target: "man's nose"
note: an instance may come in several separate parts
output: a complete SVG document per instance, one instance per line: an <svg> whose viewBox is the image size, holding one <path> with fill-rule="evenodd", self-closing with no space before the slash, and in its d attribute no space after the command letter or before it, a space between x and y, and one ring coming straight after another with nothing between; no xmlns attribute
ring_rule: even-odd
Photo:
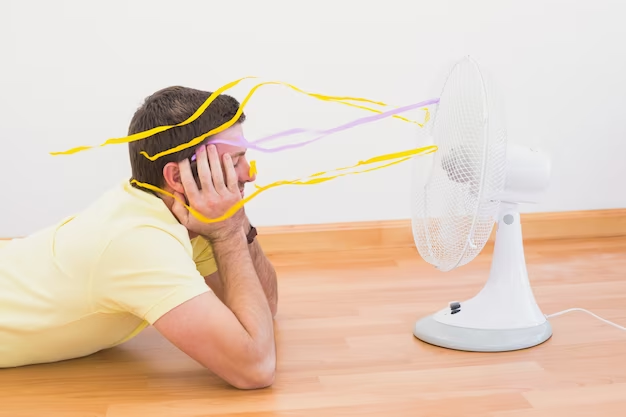
<svg viewBox="0 0 626 417"><path fill-rule="evenodd" d="M245 182L251 182L255 181L256 177L256 162L254 161L250 161L250 164L246 163L247 166Z"/></svg>

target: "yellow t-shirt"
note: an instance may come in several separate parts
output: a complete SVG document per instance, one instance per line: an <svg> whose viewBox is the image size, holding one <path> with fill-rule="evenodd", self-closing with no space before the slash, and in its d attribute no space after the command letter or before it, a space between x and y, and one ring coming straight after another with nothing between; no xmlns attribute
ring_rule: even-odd
<svg viewBox="0 0 626 417"><path fill-rule="evenodd" d="M127 341L171 309L192 298L210 290L203 278L217 270L210 244L203 238L190 239L187 231L158 197L133 187L126 181L109 191L83 212L25 238L0 243L0 368L57 361L85 356Z"/></svg>

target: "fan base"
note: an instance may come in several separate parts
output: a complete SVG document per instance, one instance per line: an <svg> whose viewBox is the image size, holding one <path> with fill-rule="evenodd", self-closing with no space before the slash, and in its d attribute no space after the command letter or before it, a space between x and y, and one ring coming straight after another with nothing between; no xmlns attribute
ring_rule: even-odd
<svg viewBox="0 0 626 417"><path fill-rule="evenodd" d="M540 324L532 327L509 329L478 329L445 324L438 321L431 315L416 322L413 333L416 338L429 344L454 350L477 352L499 352L519 350L536 346L545 342L552 336L552 329L550 324L547 320Z"/></svg>

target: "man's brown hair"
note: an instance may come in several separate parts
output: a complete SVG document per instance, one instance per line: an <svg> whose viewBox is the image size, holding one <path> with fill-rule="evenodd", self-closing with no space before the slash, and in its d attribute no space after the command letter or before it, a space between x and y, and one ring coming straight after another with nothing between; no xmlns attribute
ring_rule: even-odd
<svg viewBox="0 0 626 417"><path fill-rule="evenodd" d="M171 128L142 140L135 141L129 143L129 153L132 172L132 179L158 187L162 189L164 185L163 168L170 162L179 162L190 157L195 154L195 150L200 144L174 153L162 156L153 161L139 153L144 150L151 157L159 153L189 142L193 139L206 133L231 120L239 109L240 104L235 98L222 94L214 99L202 114L193 122L183 126ZM211 92L178 86L173 86L158 91L146 98L144 102L135 113L130 123L128 134L131 135L164 125L175 125L184 121L191 117L204 102L211 96ZM235 123L241 123L245 121L245 114L242 113ZM205 144L210 141L212 137L208 137L201 143Z"/></svg>

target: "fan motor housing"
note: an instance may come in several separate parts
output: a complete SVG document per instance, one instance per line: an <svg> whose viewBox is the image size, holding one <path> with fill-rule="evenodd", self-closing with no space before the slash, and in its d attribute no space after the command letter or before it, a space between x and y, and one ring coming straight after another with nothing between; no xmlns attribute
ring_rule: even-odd
<svg viewBox="0 0 626 417"><path fill-rule="evenodd" d="M529 147L512 144L507 144L506 159L506 179L504 189L496 199L504 202L522 204L533 204L538 203L549 186L551 173L551 162L548 156L541 151Z"/></svg>

